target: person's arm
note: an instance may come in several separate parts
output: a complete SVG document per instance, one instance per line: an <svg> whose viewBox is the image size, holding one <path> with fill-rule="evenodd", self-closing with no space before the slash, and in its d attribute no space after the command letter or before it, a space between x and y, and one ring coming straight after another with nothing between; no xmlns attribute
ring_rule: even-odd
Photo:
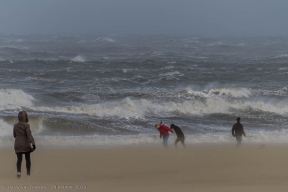
<svg viewBox="0 0 288 192"><path fill-rule="evenodd" d="M27 123L27 128L25 129L28 140L32 145L33 147L33 152L36 148L36 147L34 139L32 135L32 133L30 129L30 125L28 124Z"/></svg>
<svg viewBox="0 0 288 192"><path fill-rule="evenodd" d="M171 128L167 127L167 130L174 134L174 132Z"/></svg>
<svg viewBox="0 0 288 192"><path fill-rule="evenodd" d="M160 134L159 138L160 136L160 140L162 138L162 134L160 130L158 128L158 130Z"/></svg>
<svg viewBox="0 0 288 192"><path fill-rule="evenodd" d="M232 136L235 137L235 130L233 125L232 132Z"/></svg>
<svg viewBox="0 0 288 192"><path fill-rule="evenodd" d="M243 126L242 127L242 133L246 138L246 134L245 134Z"/></svg>
<svg viewBox="0 0 288 192"><path fill-rule="evenodd" d="M165 130L172 132L170 133L174 133L174 131L170 128L168 126L162 125L164 129L167 129Z"/></svg>

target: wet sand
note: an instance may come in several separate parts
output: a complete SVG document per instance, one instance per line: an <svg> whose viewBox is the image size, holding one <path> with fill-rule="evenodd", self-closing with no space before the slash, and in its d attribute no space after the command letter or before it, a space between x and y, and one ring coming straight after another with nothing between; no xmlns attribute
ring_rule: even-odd
<svg viewBox="0 0 288 192"><path fill-rule="evenodd" d="M257 145L243 146L239 148L233 146L219 145L215 146L211 145L209 146L188 146L186 150L182 149L179 145L178 151L171 146L168 150L161 147L110 148L68 149L43 149L39 148L31 155L32 159L32 177L27 179L24 156L22 166L22 176L18 180L16 176L16 156L12 150L1 149L0 183L2 191L82 191L91 192L100 191L106 192L113 191L122 192L163 191L167 192L184 191L195 191L199 192L210 191L216 192L259 191L288 191L288 146L269 146L261 147Z"/></svg>

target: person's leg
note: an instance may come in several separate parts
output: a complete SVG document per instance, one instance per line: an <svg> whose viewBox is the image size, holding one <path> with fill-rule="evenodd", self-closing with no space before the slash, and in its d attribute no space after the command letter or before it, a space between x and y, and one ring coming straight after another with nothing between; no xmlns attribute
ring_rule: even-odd
<svg viewBox="0 0 288 192"><path fill-rule="evenodd" d="M25 154L26 166L27 171L27 175L30 175L31 165L30 152L26 152Z"/></svg>
<svg viewBox="0 0 288 192"><path fill-rule="evenodd" d="M186 148L185 141L184 143L185 138L182 138L181 141L183 147Z"/></svg>
<svg viewBox="0 0 288 192"><path fill-rule="evenodd" d="M236 146L240 146L241 145L242 137L240 136L236 136L237 144Z"/></svg>
<svg viewBox="0 0 288 192"><path fill-rule="evenodd" d="M21 169L22 159L22 153L16 153L17 157L17 161L16 165L17 169L17 173L21 173ZM20 176L19 174L18 176Z"/></svg>
<svg viewBox="0 0 288 192"><path fill-rule="evenodd" d="M166 147L167 149L168 145L168 142L169 136L164 136L163 139L163 143L164 147Z"/></svg>
<svg viewBox="0 0 288 192"><path fill-rule="evenodd" d="M177 149L177 144L180 140L178 137L177 138L174 143L174 144Z"/></svg>

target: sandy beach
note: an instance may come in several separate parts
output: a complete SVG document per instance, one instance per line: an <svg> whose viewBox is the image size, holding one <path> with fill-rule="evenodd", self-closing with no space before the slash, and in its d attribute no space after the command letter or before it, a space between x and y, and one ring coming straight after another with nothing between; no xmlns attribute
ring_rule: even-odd
<svg viewBox="0 0 288 192"><path fill-rule="evenodd" d="M121 192L138 191L207 191L287 191L288 189L288 160L288 153L287 146L270 146L260 147L257 145L243 146L239 148L232 146L219 145L215 146L190 146L185 150L179 147L178 150L172 147L166 150L161 147L132 148L72 149L37 149L32 155L32 177L27 179L26 175L25 160L22 164L22 177L17 180L15 167L16 157L13 150L1 149L1 156L0 177L1 191L77 191L117 191Z"/></svg>

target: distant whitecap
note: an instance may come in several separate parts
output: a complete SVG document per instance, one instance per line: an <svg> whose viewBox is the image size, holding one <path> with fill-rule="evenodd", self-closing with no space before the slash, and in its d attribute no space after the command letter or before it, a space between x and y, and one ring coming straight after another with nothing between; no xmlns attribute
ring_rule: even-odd
<svg viewBox="0 0 288 192"><path fill-rule="evenodd" d="M76 62L85 62L85 59L81 56L77 56L72 59L71 60L71 61Z"/></svg>

